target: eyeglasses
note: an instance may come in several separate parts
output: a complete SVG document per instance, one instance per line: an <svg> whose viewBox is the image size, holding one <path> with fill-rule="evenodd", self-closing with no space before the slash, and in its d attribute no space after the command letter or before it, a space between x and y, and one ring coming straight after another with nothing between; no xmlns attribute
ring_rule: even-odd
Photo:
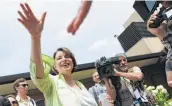
<svg viewBox="0 0 172 106"><path fill-rule="evenodd" d="M26 87L27 86L28 87L30 85L26 84L21 84L20 86Z"/></svg>

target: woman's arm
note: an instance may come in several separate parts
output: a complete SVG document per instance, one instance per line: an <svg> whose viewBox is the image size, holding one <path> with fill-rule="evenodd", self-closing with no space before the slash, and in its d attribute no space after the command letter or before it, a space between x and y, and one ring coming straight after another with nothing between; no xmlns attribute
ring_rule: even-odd
<svg viewBox="0 0 172 106"><path fill-rule="evenodd" d="M44 70L42 61L41 56L41 33L43 29L44 22L46 14L45 11L42 15L41 19L39 20L36 18L31 9L27 3L23 4L20 4L21 9L22 7L23 13L20 11L18 11L18 13L20 16L20 18L18 18L18 21L27 29L31 36L31 59L36 65L36 77L38 78L42 78L44 74L43 70Z"/></svg>

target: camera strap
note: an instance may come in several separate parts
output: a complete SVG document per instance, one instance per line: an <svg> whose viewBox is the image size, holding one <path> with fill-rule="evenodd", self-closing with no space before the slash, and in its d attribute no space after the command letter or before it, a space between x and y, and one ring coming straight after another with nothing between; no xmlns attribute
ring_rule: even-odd
<svg viewBox="0 0 172 106"><path fill-rule="evenodd" d="M141 92L139 92L138 88L133 89L133 88L130 83L129 85L129 81L126 80L128 79L122 78L125 80L123 80L125 84L126 88L127 87L134 99L141 99L143 103L144 102L148 102L146 95L146 93L145 92L141 90ZM141 95L141 93L142 93L142 94Z"/></svg>

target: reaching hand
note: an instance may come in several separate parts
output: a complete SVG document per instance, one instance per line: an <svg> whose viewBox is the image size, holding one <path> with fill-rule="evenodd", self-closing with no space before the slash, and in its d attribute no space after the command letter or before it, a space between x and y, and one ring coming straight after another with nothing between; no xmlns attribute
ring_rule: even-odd
<svg viewBox="0 0 172 106"><path fill-rule="evenodd" d="M72 33L74 36L76 32L82 23L83 19L79 18L80 17L75 17L72 21L68 26L67 29L68 33Z"/></svg>
<svg viewBox="0 0 172 106"><path fill-rule="evenodd" d="M82 0L82 2L79 10L76 16L75 17L68 26L67 29L68 33L72 33L74 35L79 28L82 23L86 17L90 8L91 4L92 4L92 0L87 0L89 1L85 0Z"/></svg>
<svg viewBox="0 0 172 106"><path fill-rule="evenodd" d="M43 30L44 22L46 14L46 12L43 13L41 19L39 20L36 18L31 9L27 3L23 4L20 4L20 6L22 9L24 13L24 14L20 11L18 11L18 13L20 16L20 18L18 18L18 21L23 24L24 27L28 30L31 35L31 37L35 39L36 38L40 38L42 30Z"/></svg>
<svg viewBox="0 0 172 106"><path fill-rule="evenodd" d="M166 33L165 32L164 28L167 23L167 21L166 20L162 22L160 26L157 28L150 28L149 25L153 23L153 22L157 17L158 11L155 11L151 16L147 22L147 30L153 34L155 35L162 36L164 36L162 35Z"/></svg>

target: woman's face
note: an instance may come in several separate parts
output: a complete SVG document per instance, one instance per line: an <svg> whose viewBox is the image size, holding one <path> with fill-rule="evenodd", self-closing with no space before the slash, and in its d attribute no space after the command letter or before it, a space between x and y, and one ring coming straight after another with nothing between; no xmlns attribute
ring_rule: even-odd
<svg viewBox="0 0 172 106"><path fill-rule="evenodd" d="M55 58L55 64L54 68L58 71L58 73L65 75L66 75L69 74L67 75L71 74L72 71L74 66L73 62L69 55L68 56L65 52L61 51L57 51Z"/></svg>

